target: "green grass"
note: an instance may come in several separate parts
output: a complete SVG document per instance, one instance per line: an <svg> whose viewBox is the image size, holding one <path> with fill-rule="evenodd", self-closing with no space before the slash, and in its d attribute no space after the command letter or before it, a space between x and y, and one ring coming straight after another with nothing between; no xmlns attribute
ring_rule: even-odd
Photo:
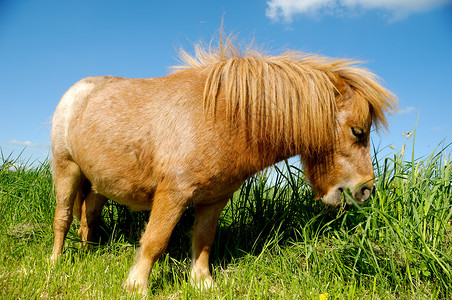
<svg viewBox="0 0 452 300"><path fill-rule="evenodd" d="M405 158L403 150L390 157L374 161L377 179L375 195L362 207L328 209L318 202L298 169L292 166L277 170L270 180L267 174L259 174L247 181L235 195L222 213L211 257L212 272L217 286L210 291L200 291L189 284L190 253L190 230L193 220L193 207L189 207L174 232L167 251L154 267L150 277L149 296L160 299L319 299L319 294L327 294L329 299L449 299L452 295L452 229L451 225L452 205L452 164L447 149L441 149L422 159ZM108 202L104 210L99 242L90 250L81 248L77 233L78 222L74 222L68 235L62 260L54 266L49 260L53 243L52 225L55 201L48 162L34 168L15 167L17 162L4 157L0 163L0 299L140 299L135 295L128 295L121 287L133 262L138 240L148 213L132 213L123 206Z"/></svg>

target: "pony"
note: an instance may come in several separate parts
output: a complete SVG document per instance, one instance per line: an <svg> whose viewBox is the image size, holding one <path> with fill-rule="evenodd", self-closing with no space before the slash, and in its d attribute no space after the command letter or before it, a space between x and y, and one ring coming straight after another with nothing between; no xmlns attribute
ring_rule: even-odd
<svg viewBox="0 0 452 300"><path fill-rule="evenodd" d="M306 175L318 198L328 205L337 206L342 203L344 191L348 190L356 203L363 204L371 195L374 177L369 141L371 126L387 126L386 115L396 109L397 101L394 95L380 84L377 76L351 60L330 58L290 51L275 56L249 48L243 49L231 37L221 38L217 46L197 44L194 56L180 49L181 65L167 76L156 78L131 79L109 76L84 78L64 93L54 113L51 133L53 178L57 201L54 222L54 244L51 260L56 261L62 253L64 241L74 215L80 220L79 236L84 243L92 240L97 221L107 198L126 205L133 210L151 210L149 221L141 238L137 257L125 283L126 289L146 294L151 269L166 248L174 227L189 204L195 204L195 216L192 237L192 252L191 281L207 288L213 283L209 268L209 252L215 235L218 218L228 200L244 181L255 173L284 159L300 155Z"/></svg>

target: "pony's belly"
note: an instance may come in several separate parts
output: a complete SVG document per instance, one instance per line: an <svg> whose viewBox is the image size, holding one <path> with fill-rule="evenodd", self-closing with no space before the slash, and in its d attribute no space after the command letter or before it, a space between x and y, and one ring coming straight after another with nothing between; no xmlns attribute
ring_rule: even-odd
<svg viewBox="0 0 452 300"><path fill-rule="evenodd" d="M113 187L107 188L102 184L92 184L92 190L118 203L128 206L130 209L138 211L143 210L150 210L152 206L153 198L155 191L156 190L143 187L138 187L122 186L118 184Z"/></svg>
<svg viewBox="0 0 452 300"><path fill-rule="evenodd" d="M131 200L131 198L124 198L110 199L118 203L125 205L134 211L138 211L151 210L152 206L152 202L153 198L152 197L150 198L144 199L140 201L136 201L136 199Z"/></svg>
<svg viewBox="0 0 452 300"><path fill-rule="evenodd" d="M79 162L82 172L86 178L91 184L91 190L108 198L114 201L127 206L134 210L150 210L157 185L152 175L138 170L132 165L127 164L124 166L119 163L115 164L115 168L108 167L108 164L87 164Z"/></svg>

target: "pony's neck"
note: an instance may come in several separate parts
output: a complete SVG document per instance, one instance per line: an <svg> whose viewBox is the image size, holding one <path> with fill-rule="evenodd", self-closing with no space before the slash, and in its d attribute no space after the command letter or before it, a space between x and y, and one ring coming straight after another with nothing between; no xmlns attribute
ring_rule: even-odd
<svg viewBox="0 0 452 300"><path fill-rule="evenodd" d="M267 142L263 141L257 144L256 144L251 147L251 151L249 151L247 159L250 163L250 172L254 173L260 171L281 161L288 158L295 156L299 154L295 149L295 147L290 147L281 143Z"/></svg>

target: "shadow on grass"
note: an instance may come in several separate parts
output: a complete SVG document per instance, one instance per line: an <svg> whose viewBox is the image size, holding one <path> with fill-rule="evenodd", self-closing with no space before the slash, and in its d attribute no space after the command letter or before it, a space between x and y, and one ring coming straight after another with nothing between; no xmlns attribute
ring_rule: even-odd
<svg viewBox="0 0 452 300"><path fill-rule="evenodd" d="M218 224L216 235L211 252L210 261L215 265L227 266L230 261L246 255L256 255L260 254L268 242L277 238L278 244L283 245L308 237L318 236L325 230L331 229L331 223L344 208L332 209L325 206L321 201L317 201L302 172L297 168L287 165L288 169L284 170L276 168L273 174L264 173L256 175L245 182L230 200L223 211ZM104 208L100 235L101 245L112 242L125 242L138 246L140 237L144 229L149 216L149 212L132 212L125 206L109 201ZM190 205L185 212L173 232L166 252L173 258L182 261L191 257L191 232L194 220L194 206Z"/></svg>

